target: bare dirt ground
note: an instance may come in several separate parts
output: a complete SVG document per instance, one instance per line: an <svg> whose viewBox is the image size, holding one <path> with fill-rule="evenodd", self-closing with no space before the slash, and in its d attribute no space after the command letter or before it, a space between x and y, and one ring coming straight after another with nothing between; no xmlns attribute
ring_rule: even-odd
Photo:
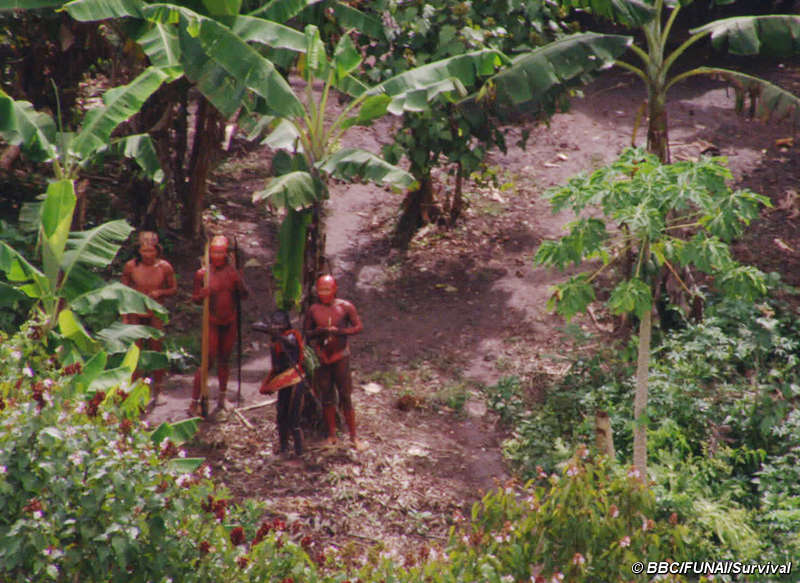
<svg viewBox="0 0 800 583"><path fill-rule="evenodd" d="M405 253L391 248L389 241L402 196L367 185L334 184L327 219L328 248L341 295L357 304L366 330L353 340L354 399L360 434L371 447L360 455L345 446L330 453L318 448L319 436L307 435L308 451L299 465L275 456L274 405L244 411L249 427L231 411L204 422L191 452L208 457L218 480L225 483L237 499L252 497L267 501L270 513L302 523L302 532L312 536L316 550L331 544L356 558L373 548L402 553L445 540L454 512L467 510L481 492L510 477L499 447L506 434L483 403L480 388L515 373L532 393L562 372L571 345L561 332L563 321L545 310L549 286L564 276L556 271L534 267L531 259L541 240L559 236L568 216L554 216L540 196L545 189L610 161L630 142L635 113L644 92L632 74L612 73L591 84L568 112L555 115L548 126L532 126L527 150L511 147L506 154L492 152L489 161L499 184L467 187L469 206L460 224L451 230L428 226L417 235ZM670 93L670 139L674 158L693 158L705 151L727 156L737 183L767 195L775 202L736 247L740 258L781 274L792 286L800 283L797 185L800 178L800 148L794 128L786 123L749 120L733 113L733 93L717 82L696 78ZM269 268L275 252L277 219L252 206L250 198L268 175L270 151L260 149L241 152L221 166L215 174L207 217L214 230L237 236L245 261L245 277L254 292L245 307L243 407L266 401L256 390L269 365L265 338L249 330L249 324L268 315L273 306ZM193 272L198 266L199 248L177 248L172 258L179 274L180 296L171 304L173 319L169 333L199 335L199 310L188 303ZM166 402L148 417L151 424L185 418L192 377L175 374L167 381ZM355 128L346 142L375 151L392 136L391 119L369 128ZM748 64L796 93L800 92L800 70L796 63ZM602 311L598 305L598 319L577 319L588 332L602 332ZM522 127L509 128L508 144L514 143ZM228 394L237 395L235 373Z"/></svg>

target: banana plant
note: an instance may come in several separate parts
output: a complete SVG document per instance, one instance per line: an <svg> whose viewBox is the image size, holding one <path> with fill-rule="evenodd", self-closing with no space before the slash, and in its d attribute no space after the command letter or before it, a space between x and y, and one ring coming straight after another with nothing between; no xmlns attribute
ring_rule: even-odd
<svg viewBox="0 0 800 583"><path fill-rule="evenodd" d="M297 307L304 295L308 300L313 282L324 261L324 229L321 208L328 196L327 183L330 178L345 180L361 179L400 190L410 188L417 183L411 174L367 151L340 147L340 140L350 127L369 124L385 115L427 111L430 103L439 98L454 100L469 98L470 92L482 88L470 98L496 100L514 106L551 100L554 93L592 71L611 64L629 46L631 39L616 35L575 35L544 51L537 51L511 59L498 50L483 49L432 62L394 76L370 87L354 77L363 60L348 33L342 36L329 57L315 26L305 28L306 45L298 66L306 83L303 115L278 118L264 143L285 154L273 163L276 173L263 190L254 194L253 202L287 210L280 232L280 249L274 270L279 304L289 309ZM347 105L336 116L330 113L329 100L335 90L350 97ZM315 81L321 81L321 89L315 93Z"/></svg>
<svg viewBox="0 0 800 583"><path fill-rule="evenodd" d="M639 65L619 60L617 65L636 74L645 84L647 91L647 149L665 162L670 162L666 105L667 93L674 84L693 76L702 75L720 78L731 84L737 93L736 106L740 111L747 96L751 97L753 112L763 119L789 119L796 124L800 119L800 98L786 90L757 77L718 67L697 67L671 76L671 71L676 62L700 41L710 38L714 48L738 55L792 56L800 51L800 15L778 15L746 16L717 20L690 31L691 36L670 52L673 28L680 13L693 0L561 0L562 5L589 10L595 14L612 19L627 27L639 29L643 34L644 46L632 45L632 51L639 61ZM717 4L732 4L730 0L723 2L718 0Z"/></svg>

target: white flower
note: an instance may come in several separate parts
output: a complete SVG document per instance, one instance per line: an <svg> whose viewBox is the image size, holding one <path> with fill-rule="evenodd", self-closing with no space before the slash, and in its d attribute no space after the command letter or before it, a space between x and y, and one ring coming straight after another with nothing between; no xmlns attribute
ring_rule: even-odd
<svg viewBox="0 0 800 583"><path fill-rule="evenodd" d="M38 520L39 518L40 520L43 516L43 513L40 511L38 510L33 512L33 517Z"/></svg>
<svg viewBox="0 0 800 583"><path fill-rule="evenodd" d="M7 472L7 467L4 465L0 465L0 475L6 474Z"/></svg>
<svg viewBox="0 0 800 583"><path fill-rule="evenodd" d="M83 461L83 456L82 452L74 452L67 458L75 465L80 465Z"/></svg>
<svg viewBox="0 0 800 583"><path fill-rule="evenodd" d="M186 454L187 455L185 450L179 450L178 455L179 458L186 458Z"/></svg>
<svg viewBox="0 0 800 583"><path fill-rule="evenodd" d="M11 353L11 357L15 360L20 360L22 357L22 353L19 351L16 350Z"/></svg>
<svg viewBox="0 0 800 583"><path fill-rule="evenodd" d="M183 487L186 483L190 482L192 478L191 475L187 474L183 474L177 478L176 481L176 485L180 487Z"/></svg>
<svg viewBox="0 0 800 583"><path fill-rule="evenodd" d="M110 418L110 412L106 411L104 411L101 416L103 421L107 423Z"/></svg>
<svg viewBox="0 0 800 583"><path fill-rule="evenodd" d="M51 379L48 378L43 381L43 385L47 388L50 388L54 383L52 379Z"/></svg>
<svg viewBox="0 0 800 583"><path fill-rule="evenodd" d="M622 538L619 542L619 546L623 548L630 546L631 541L630 537L626 535L626 536Z"/></svg>
<svg viewBox="0 0 800 583"><path fill-rule="evenodd" d="M76 407L75 412L79 414L85 413L86 411L86 406L87 408L86 402L82 401L81 400Z"/></svg>
<svg viewBox="0 0 800 583"><path fill-rule="evenodd" d="M502 582L505 583L514 583L514 579L513 575L509 575L511 574L507 575L504 575L501 579Z"/></svg>
<svg viewBox="0 0 800 583"><path fill-rule="evenodd" d="M147 385L151 385L152 381L153 380L149 377L145 377L143 380L143 382Z"/></svg>
<svg viewBox="0 0 800 583"><path fill-rule="evenodd" d="M202 474L205 478L210 479L211 477L211 470L210 466L206 465L205 464L202 470Z"/></svg>
<svg viewBox="0 0 800 583"><path fill-rule="evenodd" d="M577 565L581 565L585 563L586 562L586 558L580 553L575 553L572 559L573 564L577 566Z"/></svg>
<svg viewBox="0 0 800 583"><path fill-rule="evenodd" d="M568 477L573 477L579 474L579 469L575 466L570 466L566 473Z"/></svg>
<svg viewBox="0 0 800 583"><path fill-rule="evenodd" d="M631 467L629 471L628 472L628 477L633 478L639 479L641 478L641 474L639 470L637 468Z"/></svg>
<svg viewBox="0 0 800 583"><path fill-rule="evenodd" d="M34 374L33 370L28 366L27 366L23 368L23 374L28 377L33 378Z"/></svg>

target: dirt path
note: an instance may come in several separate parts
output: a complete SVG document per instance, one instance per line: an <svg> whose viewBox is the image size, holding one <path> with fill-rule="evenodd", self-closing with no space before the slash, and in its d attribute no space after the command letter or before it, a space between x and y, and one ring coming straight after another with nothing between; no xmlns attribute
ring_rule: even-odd
<svg viewBox="0 0 800 583"><path fill-rule="evenodd" d="M266 501L271 513L300 521L319 546L333 544L357 556L376 545L400 552L444 540L454 511L464 511L484 490L509 477L499 449L504 435L483 403L479 387L515 373L532 393L562 371L563 362L550 357L566 354L569 346L559 331L564 322L544 310L549 287L564 275L532 266L532 256L541 240L559 236L569 216L552 216L541 191L610 161L630 140L632 123L643 93L630 75L607 76L586 90L587 98L574 101L572 111L554 116L548 127L532 127L527 151L511 146L507 154L493 153L489 159L499 179L498 186L467 187L469 205L462 222L452 230L425 228L402 254L388 244L401 197L367 185L332 185L328 225L328 250L342 296L355 302L364 320L366 330L353 341L354 399L361 434L371 447L360 456L345 447L329 454L316 448L317 436L309 436L310 450L299 469L273 455L275 435L273 406L246 411L252 430L232 414L203 424L196 452L209 458L217 476L238 497L254 497ZM731 113L733 95L714 82L700 80L672 95L669 111L674 158L695 157L705 150L728 156L737 180L778 200L785 200L800 178L800 146L779 148L775 140L792 135L787 126L749 121ZM275 249L276 218L254 210L249 200L267 175L269 151L257 150L234 158L218 171L211 197L216 209L207 216L217 229L236 235L244 250L246 277L254 293L246 308L246 323L265 317L273 307L269 269ZM800 250L793 205L766 214L742 252L754 241L768 251L758 257L766 265L793 265L797 260L772 244L776 236ZM265 400L255 391L268 366L265 339L246 330L242 391L244 407ZM196 333L197 309L187 306L189 284L200 250L187 248L176 263L182 293L174 304L172 330ZM147 418L151 423L184 418L191 384L190 375L172 375L164 404ZM348 143L376 152L392 132L389 119L371 128L357 128L348 135ZM598 331L592 320L577 320L588 331ZM513 145L520 131L514 129L507 141Z"/></svg>

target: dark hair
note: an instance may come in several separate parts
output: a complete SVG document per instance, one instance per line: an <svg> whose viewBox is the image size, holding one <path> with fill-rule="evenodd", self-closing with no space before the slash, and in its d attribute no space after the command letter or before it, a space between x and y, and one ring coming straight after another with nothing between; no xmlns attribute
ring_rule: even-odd
<svg viewBox="0 0 800 583"><path fill-rule="evenodd" d="M270 321L272 325L278 326L282 329L287 329L291 327L291 323L289 315L285 310L276 310L271 314Z"/></svg>

